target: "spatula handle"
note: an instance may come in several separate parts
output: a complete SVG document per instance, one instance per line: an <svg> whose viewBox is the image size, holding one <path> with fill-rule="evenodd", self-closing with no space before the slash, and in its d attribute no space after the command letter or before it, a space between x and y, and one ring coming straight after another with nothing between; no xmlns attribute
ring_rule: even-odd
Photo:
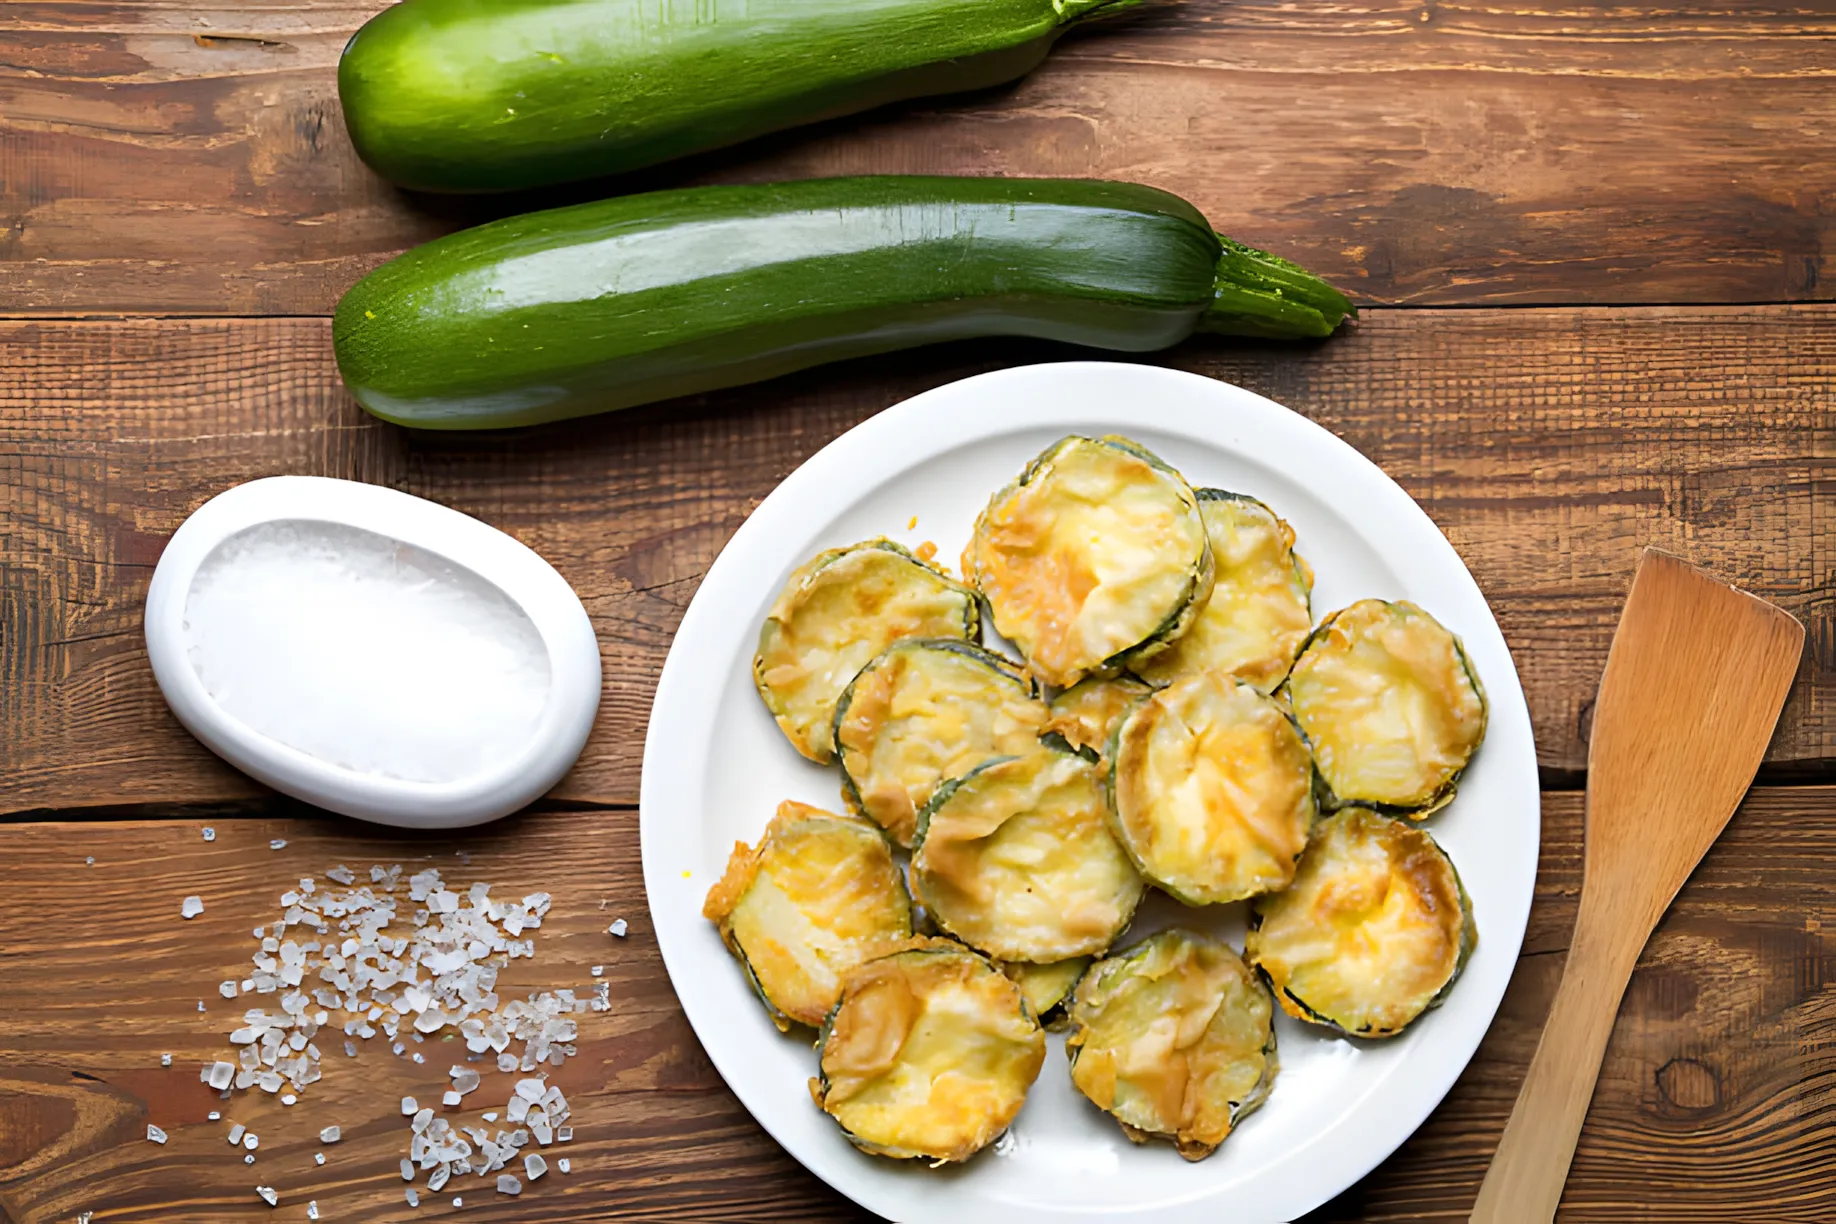
<svg viewBox="0 0 1836 1224"><path fill-rule="evenodd" d="M1584 936L1588 924L1585 907L1557 994L1526 1078L1470 1217L1472 1224L1541 1224L1554 1218L1620 1003L1643 939L1625 949L1622 937L1609 946Z"/></svg>

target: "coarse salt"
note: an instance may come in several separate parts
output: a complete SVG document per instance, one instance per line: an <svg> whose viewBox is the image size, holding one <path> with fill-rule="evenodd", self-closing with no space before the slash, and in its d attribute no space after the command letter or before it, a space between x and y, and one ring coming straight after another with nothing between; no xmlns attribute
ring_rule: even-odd
<svg viewBox="0 0 1836 1224"><path fill-rule="evenodd" d="M193 918L204 912L204 904L199 896L193 895L184 898L181 904L181 917L187 919Z"/></svg>
<svg viewBox="0 0 1836 1224"><path fill-rule="evenodd" d="M168 1136L164 1130L154 1124L148 1124L146 1130L147 1138L152 1142L163 1145L167 1142Z"/></svg>

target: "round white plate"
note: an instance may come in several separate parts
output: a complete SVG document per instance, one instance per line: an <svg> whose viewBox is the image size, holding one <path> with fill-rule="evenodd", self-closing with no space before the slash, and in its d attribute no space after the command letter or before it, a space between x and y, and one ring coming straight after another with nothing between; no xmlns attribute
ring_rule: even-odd
<svg viewBox="0 0 1836 1224"><path fill-rule="evenodd" d="M1402 489L1345 443L1302 417L1238 387L1154 366L1079 362L1017 368L958 381L894 406L831 443L791 475L750 515L711 568L686 614L661 676L646 743L641 798L642 859L654 927L672 982L705 1049L743 1104L792 1155L843 1194L891 1220L967 1224L1074 1219L1255 1222L1292 1220L1342 1192L1399 1146L1440 1101L1474 1053L1501 1000L1523 937L1538 856L1540 799L1530 720L1508 649L1483 597L1448 541ZM811 1102L805 1083L816 1067L808 1032L778 1033L700 908L736 840L754 841L784 798L842 811L837 771L804 761L779 732L753 688L749 669L759 625L789 572L819 551L881 534L912 545L933 540L940 560L954 564L982 505L1038 452L1067 433L1113 433L1134 438L1177 467L1192 484L1255 494L1288 520L1316 573L1315 618L1364 596L1414 600L1462 637L1491 698L1490 731L1453 804L1427 822L1468 885L1479 929L1478 948L1445 1005L1390 1042L1354 1042L1278 1016L1281 1070L1270 1098L1210 1159L1188 1164L1167 1144L1136 1146L1070 1086L1061 1038L1054 1036L1044 1069L1010 1134L963 1166L937 1169L860 1154ZM1173 921L1219 931L1241 948L1242 906L1184 910L1160 897L1139 915L1124 944Z"/></svg>

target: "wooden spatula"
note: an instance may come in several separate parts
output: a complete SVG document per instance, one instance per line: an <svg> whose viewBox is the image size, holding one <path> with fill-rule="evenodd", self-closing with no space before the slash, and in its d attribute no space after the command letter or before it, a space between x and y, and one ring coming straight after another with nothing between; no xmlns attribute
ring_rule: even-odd
<svg viewBox="0 0 1836 1224"><path fill-rule="evenodd" d="M1726 825L1757 770L1799 664L1805 630L1791 615L1655 549L1642 558L1613 640L1594 709L1587 777L1584 873L1580 907L1563 978L1532 1063L1471 1215L1472 1224L1534 1224L1553 1220L1621 999L1640 951L1681 885Z"/></svg>

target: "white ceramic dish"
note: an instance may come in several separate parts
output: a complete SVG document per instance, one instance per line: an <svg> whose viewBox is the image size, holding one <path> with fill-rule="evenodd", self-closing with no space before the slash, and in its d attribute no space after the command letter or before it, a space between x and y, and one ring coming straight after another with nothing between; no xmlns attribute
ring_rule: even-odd
<svg viewBox="0 0 1836 1224"><path fill-rule="evenodd" d="M1539 793L1530 721L1509 652L1483 597L1449 543L1401 488L1331 433L1268 400L1231 385L1151 366L1067 362L1009 370L953 383L894 406L830 444L790 476L752 513L711 568L683 621L661 677L647 739L641 798L642 859L655 930L673 983L708 1054L751 1113L802 1163L855 1202L895 1221L1004 1224L1025 1220L1283 1221L1308 1212L1353 1184L1418 1127L1463 1070L1493 1018L1518 955L1531 898L1539 843ZM1491 698L1489 735L1452 805L1428 823L1459 869L1474 901L1479 947L1445 1005L1390 1042L1352 1042L1278 1016L1281 1071L1270 1099L1208 1160L1188 1164L1167 1145L1136 1146L1071 1087L1059 1037L1017 1123L997 1145L960 1167L935 1170L860 1154L811 1102L805 1085L815 1066L808 1033L778 1034L699 908L736 839L753 840L785 797L841 811L837 773L799 758L766 713L748 671L762 617L790 571L819 550L880 534L909 543L935 541L940 559L954 562L984 502L1051 441L1072 433L1122 433L1158 452L1193 482L1258 495L1291 523L1316 574L1314 618L1363 596L1415 599L1462 637ZM1241 948L1242 906L1187 911L1160 897L1139 915L1123 943L1175 921L1217 930Z"/></svg>
<svg viewBox="0 0 1836 1224"><path fill-rule="evenodd" d="M597 712L602 675L596 639L579 597L546 561L511 536L449 508L387 488L317 477L273 477L237 486L199 507L167 543L149 588L145 627L151 663L163 695L186 728L230 763L278 790L340 813L401 827L449 828L477 824L517 810L551 787L578 757Z"/></svg>

